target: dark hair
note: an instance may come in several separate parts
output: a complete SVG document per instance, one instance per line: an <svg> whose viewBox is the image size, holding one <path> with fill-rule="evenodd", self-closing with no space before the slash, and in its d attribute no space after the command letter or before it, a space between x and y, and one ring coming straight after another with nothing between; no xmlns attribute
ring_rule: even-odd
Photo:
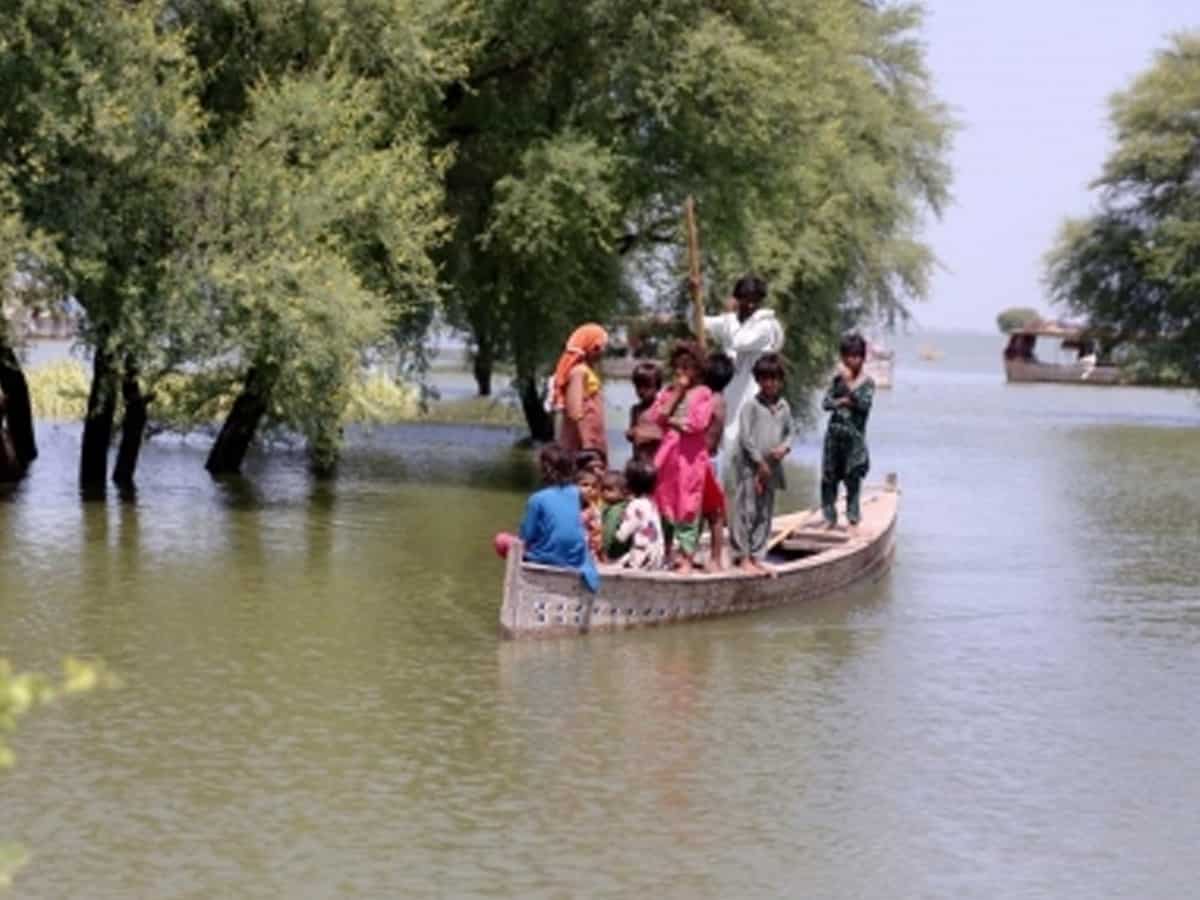
<svg viewBox="0 0 1200 900"><path fill-rule="evenodd" d="M574 457L574 466L577 473L590 468L598 462L602 465L606 465L605 455L600 450L592 448L586 448L577 452Z"/></svg>
<svg viewBox="0 0 1200 900"><path fill-rule="evenodd" d="M538 459L543 481L550 485L563 485L571 483L574 473L574 462L572 456L560 445L556 443L551 443L546 445L540 450Z"/></svg>
<svg viewBox="0 0 1200 900"><path fill-rule="evenodd" d="M839 355L843 357L848 356L853 356L866 357L867 345L865 340L859 333L855 332L847 334L841 339L839 347Z"/></svg>
<svg viewBox="0 0 1200 900"><path fill-rule="evenodd" d="M752 274L747 274L738 279L733 290L733 296L738 299L746 299L761 304L767 294L767 283L759 277Z"/></svg>
<svg viewBox="0 0 1200 900"><path fill-rule="evenodd" d="M637 364L633 370L631 378L635 387L648 387L652 386L657 390L662 388L662 372L660 367L656 362L644 361Z"/></svg>
<svg viewBox="0 0 1200 900"><path fill-rule="evenodd" d="M698 369L702 367L704 358L698 344L691 340L682 340L677 342L673 347L670 354L669 359L672 368L676 368L680 359L685 356L691 357Z"/></svg>
<svg viewBox="0 0 1200 900"><path fill-rule="evenodd" d="M653 493L657 480L657 470L653 463L643 459L633 458L626 464L624 476L627 485L631 493L636 497L643 497Z"/></svg>
<svg viewBox="0 0 1200 900"><path fill-rule="evenodd" d="M613 471L608 471L602 479L602 487L605 491L614 490L619 490L623 492L626 490L626 482L625 477L621 472Z"/></svg>
<svg viewBox="0 0 1200 900"><path fill-rule="evenodd" d="M770 352L762 355L754 364L752 372L756 382L768 377L774 377L781 380L785 380L785 371L782 359L777 353Z"/></svg>
<svg viewBox="0 0 1200 900"><path fill-rule="evenodd" d="M720 393L725 389L732 379L735 373L733 362L726 353L717 351L709 354L703 368L703 381L706 386L715 393Z"/></svg>

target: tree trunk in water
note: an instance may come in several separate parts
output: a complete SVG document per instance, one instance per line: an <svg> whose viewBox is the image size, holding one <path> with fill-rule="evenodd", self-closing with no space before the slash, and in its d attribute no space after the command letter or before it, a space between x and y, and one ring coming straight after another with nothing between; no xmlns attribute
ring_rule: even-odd
<svg viewBox="0 0 1200 900"><path fill-rule="evenodd" d="M224 423L206 462L206 468L212 475L237 474L267 408L266 388L261 379L257 369L251 369L247 374L243 388Z"/></svg>
<svg viewBox="0 0 1200 900"><path fill-rule="evenodd" d="M545 409L543 400L538 391L536 377L518 374L517 383L521 404L532 438L536 441L546 443L554 440L554 419Z"/></svg>
<svg viewBox="0 0 1200 900"><path fill-rule="evenodd" d="M4 411L1 417L6 424L18 465L23 471L38 455L34 433L33 418L28 386L15 353L8 345L0 345L0 391L4 396Z"/></svg>
<svg viewBox="0 0 1200 900"><path fill-rule="evenodd" d="M122 396L124 403L124 415L121 431L121 439L112 481L120 487L133 487L135 472L145 431L149 399L142 392L137 376L137 368L131 364L127 364L122 381Z"/></svg>
<svg viewBox="0 0 1200 900"><path fill-rule="evenodd" d="M474 377L477 383L478 395L482 397L491 397L492 389L491 381L494 364L494 349L491 342L481 340L474 355Z"/></svg>
<svg viewBox="0 0 1200 900"><path fill-rule="evenodd" d="M111 360L107 351L97 349L93 359L93 371L82 440L80 467L80 486L86 489L102 489L106 482L108 453L111 443L116 401Z"/></svg>

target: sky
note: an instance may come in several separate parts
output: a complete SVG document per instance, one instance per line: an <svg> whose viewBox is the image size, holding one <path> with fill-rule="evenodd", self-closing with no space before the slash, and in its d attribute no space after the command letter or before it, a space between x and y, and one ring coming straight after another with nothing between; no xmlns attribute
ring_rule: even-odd
<svg viewBox="0 0 1200 900"><path fill-rule="evenodd" d="M1043 259L1064 217L1086 215L1096 202L1086 185L1097 176L1113 144L1107 118L1107 98L1150 65L1171 32L1200 27L1200 0L1091 0L926 0L925 46L936 92L960 124L952 153L954 203L924 232L942 266L934 277L929 301L913 305L917 328L994 332L996 313L1008 306L1031 306L1052 314L1041 280Z"/></svg>

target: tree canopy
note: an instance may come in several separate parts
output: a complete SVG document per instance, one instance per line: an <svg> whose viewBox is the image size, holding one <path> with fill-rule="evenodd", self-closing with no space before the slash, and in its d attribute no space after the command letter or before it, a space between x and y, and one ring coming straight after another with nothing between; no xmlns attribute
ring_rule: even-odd
<svg viewBox="0 0 1200 900"><path fill-rule="evenodd" d="M788 331L793 391L808 390L831 363L837 330L867 319L896 320L924 290L933 258L917 237L923 216L947 201L949 119L931 91L919 37L921 4L822 0L662 0L320 0L294 5L256 0L0 0L0 222L5 248L0 268L30 270L81 305L93 372L81 457L81 480L103 483L114 429L121 431L114 479L131 482L146 421L181 370L193 377L195 414L229 413L207 463L213 472L234 471L260 428L275 425L306 437L315 466L326 471L336 458L349 377L383 344L419 349L437 310L471 336L482 393L497 362L513 362L531 428L545 436L538 385L570 329L583 320L608 321L651 297L665 308L683 299L681 206L688 195L699 201L709 306L717 308L735 277L750 268L767 278Z"/></svg>
<svg viewBox="0 0 1200 900"><path fill-rule="evenodd" d="M933 257L915 238L924 210L938 211L947 198L949 119L932 95L917 34L922 12L918 4L866 4L844 0L645 4L624 0L489 2L470 24L479 47L463 80L451 86L440 112L439 134L456 152L447 180L448 204L457 225L444 252L451 319L474 338L481 391L487 391L491 361L511 355L524 393L534 390L536 367L553 355L574 322L613 314L638 287L668 298L680 294L682 201L693 194L700 205L710 304L720 304L735 276L752 268L769 278L789 329L794 388L807 390L832 357L832 337L840 327L866 317L903 318L907 299L923 294Z"/></svg>
<svg viewBox="0 0 1200 900"><path fill-rule="evenodd" d="M1001 311L997 316L997 326L1001 333L1007 334L1029 325L1037 322L1042 318L1040 313L1035 308L1027 307L1010 307Z"/></svg>
<svg viewBox="0 0 1200 900"><path fill-rule="evenodd" d="M1047 282L1055 300L1083 317L1112 343L1128 340L1146 344L1160 360L1184 372L1192 384L1200 383L1200 31L1175 35L1150 68L1112 98L1110 116L1117 144L1092 186L1099 191L1099 209L1090 218L1066 221L1047 261Z"/></svg>

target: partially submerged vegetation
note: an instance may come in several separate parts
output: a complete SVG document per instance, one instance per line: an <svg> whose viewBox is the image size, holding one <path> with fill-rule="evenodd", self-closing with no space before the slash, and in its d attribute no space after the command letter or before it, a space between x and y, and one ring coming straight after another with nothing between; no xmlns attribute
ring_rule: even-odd
<svg viewBox="0 0 1200 900"><path fill-rule="evenodd" d="M1082 320L1112 347L1127 347L1129 367L1138 381L1200 385L1200 151L1200 30L1174 35L1152 65L1112 99L1109 112L1117 143L1092 187L1099 191L1098 211L1091 217L1066 221L1047 261L1047 280L1053 298Z"/></svg>
<svg viewBox="0 0 1200 900"><path fill-rule="evenodd" d="M418 386L400 381L385 372L377 371L358 374L350 383L348 400L339 423L343 425L376 426L417 422L521 427L524 418L514 401L498 397L473 397L445 401L423 396ZM150 434L165 432L187 434L200 429L212 430L227 414L236 396L231 389L219 393L204 375L173 374L160 380L153 389L155 399L148 425ZM34 412L39 419L57 422L78 422L85 416L89 389L88 370L79 360L66 359L31 367L26 373ZM115 416L119 422L125 411L118 400ZM274 423L273 411L268 410L268 424Z"/></svg>
<svg viewBox="0 0 1200 900"><path fill-rule="evenodd" d="M214 474L235 472L260 431L278 427L304 438L315 470L327 473L337 460L344 421L392 416L381 385L356 385L363 357L404 350L416 374L428 361L424 342L437 313L469 336L479 393L488 395L496 368L511 364L521 409L534 437L551 428L540 394L547 367L575 324L610 320L640 304L637 288L649 286L667 313L683 295L680 210L689 195L700 205L709 306L718 307L734 275L752 268L767 278L788 336L789 385L802 394L825 376L837 331L866 318L895 320L924 292L934 259L916 235L926 214L947 201L950 118L932 92L920 36L921 4L782 0L529 2L525 0L364 0L354 3L186 3L179 0L17 0L9 11L0 48L0 276L4 305L71 301L89 358L79 472L86 487L112 479L131 484L147 429L221 420L205 466ZM0 322L0 390L12 400L5 414L22 471L37 454L13 339ZM507 407L446 408L446 416L507 416ZM75 386L49 399L78 401Z"/></svg>

